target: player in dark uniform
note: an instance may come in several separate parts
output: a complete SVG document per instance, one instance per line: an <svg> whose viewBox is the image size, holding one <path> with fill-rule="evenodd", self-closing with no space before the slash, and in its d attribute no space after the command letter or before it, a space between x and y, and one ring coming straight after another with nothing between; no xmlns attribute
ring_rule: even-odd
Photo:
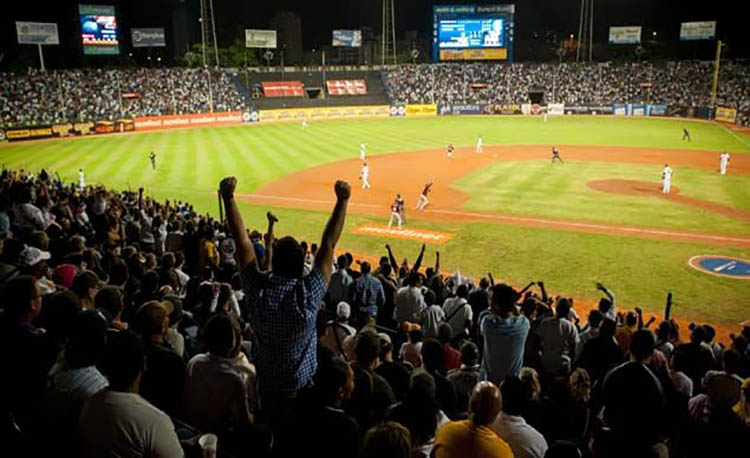
<svg viewBox="0 0 750 458"><path fill-rule="evenodd" d="M691 139L689 131L685 128L683 128L683 135L682 139L683 141L686 140L690 143Z"/></svg>
<svg viewBox="0 0 750 458"><path fill-rule="evenodd" d="M561 158L558 150L553 145L552 150L552 157L551 162L554 163L556 159L557 160L561 163L565 163L564 162Z"/></svg>
<svg viewBox="0 0 750 458"><path fill-rule="evenodd" d="M152 170L155 170L155 168L156 154L152 151L149 156L150 162L151 162Z"/></svg>

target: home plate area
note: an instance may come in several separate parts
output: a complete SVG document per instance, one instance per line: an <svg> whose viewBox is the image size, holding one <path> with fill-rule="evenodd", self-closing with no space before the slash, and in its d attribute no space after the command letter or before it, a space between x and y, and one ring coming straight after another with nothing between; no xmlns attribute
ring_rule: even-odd
<svg viewBox="0 0 750 458"><path fill-rule="evenodd" d="M422 229L389 228L386 226L368 225L364 225L351 230L354 234L403 239L435 244L443 244L453 238L453 234L449 233Z"/></svg>

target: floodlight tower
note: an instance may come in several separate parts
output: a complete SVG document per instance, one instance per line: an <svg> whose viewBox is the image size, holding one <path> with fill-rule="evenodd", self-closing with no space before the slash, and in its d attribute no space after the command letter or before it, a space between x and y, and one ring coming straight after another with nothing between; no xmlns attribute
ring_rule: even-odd
<svg viewBox="0 0 750 458"><path fill-rule="evenodd" d="M586 61L586 50L588 50L588 61L592 62L593 35L594 17L594 0L581 0L581 4L579 24L579 31L577 39L576 54L576 62L582 61Z"/></svg>
<svg viewBox="0 0 750 458"><path fill-rule="evenodd" d="M203 64L206 68L213 59L214 63L217 69L219 65L218 43L217 45L214 13L213 0L200 0L201 14L200 18L201 26L202 50ZM213 58L210 53L214 54Z"/></svg>
<svg viewBox="0 0 750 458"><path fill-rule="evenodd" d="M383 0L382 44L381 55L381 65L385 65L389 63L389 59L392 64L396 65L396 52L395 23L394 0Z"/></svg>

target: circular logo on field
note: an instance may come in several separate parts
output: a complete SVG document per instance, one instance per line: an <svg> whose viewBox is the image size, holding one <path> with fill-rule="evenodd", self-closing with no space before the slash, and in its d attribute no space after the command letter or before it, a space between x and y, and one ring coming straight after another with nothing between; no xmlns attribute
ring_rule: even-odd
<svg viewBox="0 0 750 458"><path fill-rule="evenodd" d="M724 256L693 256L687 263L695 269L712 275L738 279L750 279L750 261Z"/></svg>

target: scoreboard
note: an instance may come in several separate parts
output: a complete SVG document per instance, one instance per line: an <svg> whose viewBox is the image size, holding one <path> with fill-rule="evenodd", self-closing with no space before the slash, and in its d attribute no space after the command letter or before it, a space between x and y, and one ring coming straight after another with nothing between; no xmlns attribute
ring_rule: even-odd
<svg viewBox="0 0 750 458"><path fill-rule="evenodd" d="M432 58L433 62L457 60L513 60L514 24L514 16L515 10L513 4L501 5L434 5L433 10L433 25Z"/></svg>

